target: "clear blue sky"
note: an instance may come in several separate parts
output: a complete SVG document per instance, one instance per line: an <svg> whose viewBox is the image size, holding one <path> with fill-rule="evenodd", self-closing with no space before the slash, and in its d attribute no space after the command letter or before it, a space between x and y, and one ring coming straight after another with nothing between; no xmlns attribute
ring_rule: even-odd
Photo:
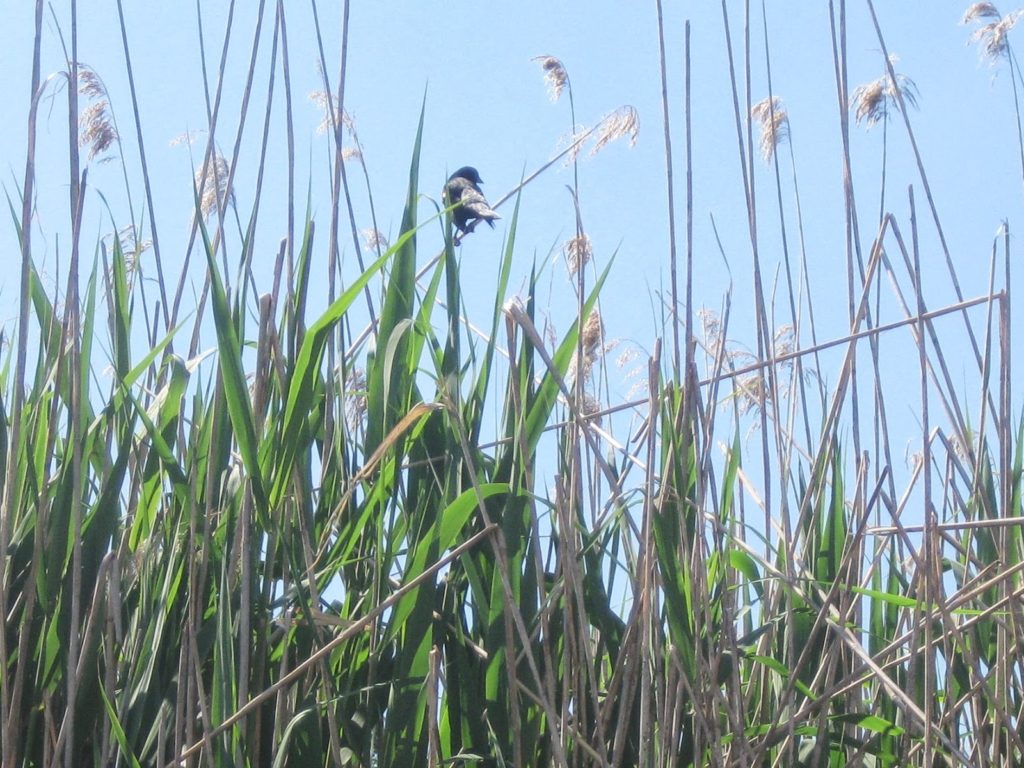
<svg viewBox="0 0 1024 768"><path fill-rule="evenodd" d="M658 293L668 285L668 227L655 3L525 2L491 4L418 1L352 3L346 107L356 121L370 175L381 230L397 236L417 116L427 94L420 191L436 198L448 172L467 163L479 168L489 198L496 199L551 156L570 127L568 101L550 102L534 55L560 57L572 78L578 122L589 126L621 104L636 107L642 128L636 148L621 141L580 164L583 220L600 267L619 251L603 304L608 336L648 351L658 331ZM899 3L876 0L886 45L901 58L896 68L917 83L919 108L910 114L951 251L968 298L986 292L991 241L1004 218L1015 232L1024 222L1023 196L1008 65L988 66L966 42L971 29L958 24L968 2ZM713 215L732 271L734 318L729 336L754 348L749 242L721 7L718 3L664 3L679 232L684 224L683 25L692 21L695 307L719 308L730 283L711 230ZM774 92L789 110L820 340L847 332L841 146L827 2L792 0L768 3L768 28ZM192 208L192 162L187 147L170 145L177 135L206 127L196 11L192 3L128 2L127 19L165 264L172 276L181 262ZM310 3L287 2L300 201L309 182L322 237L330 218L328 138L315 132L321 116L306 94L321 87ZM64 98L59 95L40 110L36 260L54 280L67 250L67 125ZM4 2L0 46L7 104L0 131L5 190L13 197L24 170L33 2ZM137 214L144 200L115 0L80 4L79 57L105 79L119 123ZM574 233L570 170L557 167L528 186L523 198L512 289L523 286L534 256L543 259ZM952 298L905 131L899 119L890 126L887 198L908 238L906 186L914 183L918 198L928 303L937 308ZM260 290L269 290L272 260L285 227L283 90L278 75L268 172L258 235L256 275ZM244 1L237 6L217 144L228 156L234 143L258 4ZM482 227L461 249L470 318L486 324L505 224L493 232ZM882 129L852 125L852 160L865 250L877 227ZM273 12L269 7L235 189L243 221L250 208L265 101ZM120 227L128 223L120 165L113 162L91 167L83 254L110 228L98 191L106 197ZM865 2L848 3L850 88L881 76L883 62ZM761 252L769 292L781 254L771 167L757 161ZM918 439L913 415L917 406L916 357L904 331L887 347L892 365L909 364L906 392L892 401L908 444ZM562 335L571 321L574 301L561 259L545 274L541 309ZM10 267L0 278L0 323L13 332L18 258L14 226L0 228L0 242ZM43 76L65 69L56 23L68 36L68 4L57 3L57 22L46 12ZM223 39L227 2L201 2L209 68L215 72ZM337 78L340 40L340 2L318 3L332 86ZM752 17L752 98L767 97L763 25L759 7ZM735 57L742 78L743 3L728 2ZM358 226L371 226L363 186L352 173ZM436 227L420 238L422 261L441 248ZM351 240L341 238L347 276L355 275ZM613 396L624 396L631 384L612 368ZM787 222L795 226L791 183L785 170ZM884 292L882 322L900 318ZM825 378L834 380L838 357L823 357ZM780 287L776 313L778 325L788 320ZM193 282L201 287L203 261L193 257ZM977 375L958 370L969 395Z"/></svg>

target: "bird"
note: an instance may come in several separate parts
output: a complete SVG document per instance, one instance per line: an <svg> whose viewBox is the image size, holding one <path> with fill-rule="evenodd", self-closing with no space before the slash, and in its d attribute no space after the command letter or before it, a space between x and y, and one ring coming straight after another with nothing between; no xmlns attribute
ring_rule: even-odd
<svg viewBox="0 0 1024 768"><path fill-rule="evenodd" d="M494 229L493 221L502 218L490 206L479 187L483 182L476 168L469 166L464 166L453 173L445 184L443 196L447 206L453 206L452 215L456 228L464 234L472 231L480 220L484 220Z"/></svg>

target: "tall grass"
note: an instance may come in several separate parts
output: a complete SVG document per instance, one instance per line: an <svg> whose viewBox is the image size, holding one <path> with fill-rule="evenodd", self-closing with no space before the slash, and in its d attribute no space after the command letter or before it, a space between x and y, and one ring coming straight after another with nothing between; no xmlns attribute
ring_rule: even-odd
<svg viewBox="0 0 1024 768"><path fill-rule="evenodd" d="M81 108L73 4L67 73L71 250L62 302L39 273L32 212L39 190L34 168L44 4L37 0L25 175L10 205L22 252L18 328L1 374L0 692L3 765L986 766L1024 763L1024 549L1021 493L1024 423L1011 405L1010 228L992 244L987 293L963 295L916 143L906 89L874 21L886 68L864 112L909 139L920 175L901 219L885 208L865 241L851 177L850 131L866 101L847 86L845 3L829 3L844 170L848 334L827 340L815 329L813 278L807 274L795 146L788 144L790 180L783 168L789 117L772 86L767 11L762 7L769 92L755 104L749 3L739 24L722 3L752 264L756 353L730 343L731 295L719 314L695 314L689 25L685 29L682 105L670 98L665 50L675 44L658 3L672 302L645 366L646 394L638 401L598 404L606 347L599 305L617 265L592 260L574 173L576 323L554 341L538 329L540 270L535 266L520 297L508 298L514 262L521 263L520 202L541 167L514 190L487 327L469 324L449 211L424 212L419 172L426 104L412 149L400 231L391 245L360 246L343 137L358 141L344 108L349 4L344 3L340 76L333 85L315 18L331 144L332 197L326 223L297 208L286 3L259 4L240 123L230 159L217 151L225 53L209 85L207 145L197 163L190 254L203 263L206 281L193 306L184 303L188 257L179 276L164 274L124 17L118 4L142 179L123 174L129 191L142 185L146 202L109 215L126 236L87 244L80 226L90 191L79 135L118 141L112 113ZM879 349L897 334L912 339L920 400L920 453L898 486L886 403L893 384ZM272 28L267 102L285 99L289 164L287 193L261 203L271 107L260 121L246 112L265 24ZM261 209L288 207L271 286L258 285L251 268ZM921 227L939 234L955 302L932 307L922 284ZM782 234L784 324L763 282L761 238L774 226ZM243 128L261 132L257 187L233 199ZM564 155L636 128L625 109L576 138ZM676 227L673 145L685 141L685 226ZM770 163L775 212L754 196L761 156ZM328 307L310 309L311 281L327 262ZM361 263L338 285L346 225ZM978 5L969 17L1010 28L1013 20ZM980 396L966 403L955 365L963 365ZM879 319L883 293L903 312L894 322ZM543 56L544 71L569 79L560 61ZM369 170L356 153L374 219ZM827 350L839 350L839 371L825 371ZM756 450L740 430L754 422ZM921 190L930 222L918 220ZM107 96L94 78L88 97Z"/></svg>

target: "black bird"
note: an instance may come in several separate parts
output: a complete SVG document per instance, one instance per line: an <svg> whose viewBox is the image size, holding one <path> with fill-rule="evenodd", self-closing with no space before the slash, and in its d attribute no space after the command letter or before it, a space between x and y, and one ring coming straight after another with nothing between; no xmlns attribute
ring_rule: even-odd
<svg viewBox="0 0 1024 768"><path fill-rule="evenodd" d="M465 234L472 231L480 220L484 220L493 228L493 220L500 219L499 214L492 210L479 187L483 182L475 168L467 166L459 169L450 176L444 188L444 199L447 206L454 206L452 213L456 228Z"/></svg>

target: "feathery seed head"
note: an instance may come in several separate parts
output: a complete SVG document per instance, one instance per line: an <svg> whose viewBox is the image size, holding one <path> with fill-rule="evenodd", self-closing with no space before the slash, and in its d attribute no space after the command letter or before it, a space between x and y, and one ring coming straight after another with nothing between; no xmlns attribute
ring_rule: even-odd
<svg viewBox="0 0 1024 768"><path fill-rule="evenodd" d="M387 250L390 246L387 238L383 233L376 229L372 228L369 228L359 231L363 239L365 248L369 251L380 251Z"/></svg>
<svg viewBox="0 0 1024 768"><path fill-rule="evenodd" d="M336 101L323 90L317 90L309 93L308 98L321 110L322 118L316 129L318 134L324 134L331 130L339 124L351 132L354 127L354 122L349 114L344 110L339 111ZM333 121L331 112L333 106Z"/></svg>
<svg viewBox="0 0 1024 768"><path fill-rule="evenodd" d="M115 232L109 233L103 237L103 243L109 247L116 241L122 255L126 272L130 281L138 271L139 261L143 253L152 247L152 240L139 240L134 224L129 224ZM113 272L113 266L111 266L111 275Z"/></svg>
<svg viewBox="0 0 1024 768"><path fill-rule="evenodd" d="M966 24L981 19L999 19L1001 15L993 3L985 2L977 2L968 7L961 20L961 24Z"/></svg>
<svg viewBox="0 0 1024 768"><path fill-rule="evenodd" d="M109 103L105 98L92 103L79 114L79 147L89 147L88 158L90 162L104 153L113 145L118 142L119 137L111 119L109 109ZM113 159L108 157L103 160Z"/></svg>
<svg viewBox="0 0 1024 768"><path fill-rule="evenodd" d="M544 80L548 87L548 93L551 101L557 101L565 89L571 87L566 69L560 60L550 55L536 56L532 60L538 62L544 72Z"/></svg>
<svg viewBox="0 0 1024 768"><path fill-rule="evenodd" d="M582 345L585 354L592 355L596 353L598 347L602 344L604 337L604 331L603 320L599 311L595 309L589 314L583 327L582 336Z"/></svg>
<svg viewBox="0 0 1024 768"><path fill-rule="evenodd" d="M697 313L702 326L705 345L713 355L717 355L722 342L722 328L720 316L715 311L705 308L701 308Z"/></svg>
<svg viewBox="0 0 1024 768"><path fill-rule="evenodd" d="M796 348L796 340L793 326L789 324L785 324L778 327L775 332L773 339L773 344L774 356L779 357L784 356L792 353ZM786 362L791 364L791 361Z"/></svg>
<svg viewBox="0 0 1024 768"><path fill-rule="evenodd" d="M772 394L765 377L759 373L755 372L739 377L735 381L734 395L738 402L737 406L740 414L744 415L749 412L759 412L772 398Z"/></svg>
<svg viewBox="0 0 1024 768"><path fill-rule="evenodd" d="M602 406L600 401L590 393L585 391L582 395L580 406L580 412L583 417L594 417L590 420L599 427L602 422L601 417L594 415L600 413Z"/></svg>
<svg viewBox="0 0 1024 768"><path fill-rule="evenodd" d="M565 243L563 250L569 270L572 275L576 275L580 269L589 263L593 253L590 239L586 234L582 234L572 238Z"/></svg>
<svg viewBox="0 0 1024 768"><path fill-rule="evenodd" d="M582 149L591 131L584 126L577 128L569 134L563 135L558 142L560 147L569 147L564 164L571 165L577 160Z"/></svg>
<svg viewBox="0 0 1024 768"><path fill-rule="evenodd" d="M227 161L220 152L216 152L211 163L197 169L195 177L196 188L201 192L200 209L204 219L217 209L219 200L221 205L226 206L233 203L234 197L233 190L228 188L229 170ZM206 174L203 173L204 169L208 170Z"/></svg>
<svg viewBox="0 0 1024 768"><path fill-rule="evenodd" d="M570 147L565 162L568 166L575 162L588 139L594 137L589 156L595 155L612 142L624 136L629 136L629 147L635 147L639 133L639 119L635 108L626 104L602 118L595 128L579 127L562 144Z"/></svg>
<svg viewBox="0 0 1024 768"><path fill-rule="evenodd" d="M120 140L114 124L106 89L100 77L92 68L84 64L79 64L78 77L78 85L79 93L92 102L79 113L79 147L89 147L88 159L90 162L104 153Z"/></svg>
<svg viewBox="0 0 1024 768"><path fill-rule="evenodd" d="M172 138L169 143L169 146L174 147L182 145L186 145L191 146L197 141L200 131L196 130L192 130L180 134Z"/></svg>
<svg viewBox="0 0 1024 768"><path fill-rule="evenodd" d="M575 354L569 366L567 374L567 380L571 381L575 384L576 381L585 382L589 381L595 359L589 355L585 354L581 357Z"/></svg>
<svg viewBox="0 0 1024 768"><path fill-rule="evenodd" d="M640 360L640 354L633 345L624 346L615 361L616 366L623 371L623 380L631 385L626 395L627 399L633 399L648 391L648 379L647 374L648 370L645 361Z"/></svg>
<svg viewBox="0 0 1024 768"><path fill-rule="evenodd" d="M760 124L761 134L759 143L762 156L767 163L771 161L777 148L781 142L788 139L789 131L788 116L778 96L762 100L751 108L751 116Z"/></svg>
<svg viewBox="0 0 1024 768"><path fill-rule="evenodd" d="M380 229L376 229L370 227L366 229L360 229L359 233L362 237L362 245L369 251L375 251L381 253L392 247L384 233Z"/></svg>
<svg viewBox="0 0 1024 768"><path fill-rule="evenodd" d="M79 63L78 78L79 76L79 93L89 99L102 98L107 98L107 91L101 79L95 71L88 65Z"/></svg>
<svg viewBox="0 0 1024 768"><path fill-rule="evenodd" d="M735 378L734 395L737 400L739 413L757 412L764 408L766 404L774 400L775 396L771 381L765 370L755 370ZM796 339L793 326L787 324L778 327L774 333L772 355L777 358L792 353L796 347ZM758 362L757 358L746 350L737 347L725 352L731 363L740 367ZM777 364L779 369L791 371L794 362L790 359ZM785 388L779 385L783 397L786 392Z"/></svg>
<svg viewBox="0 0 1024 768"><path fill-rule="evenodd" d="M589 379L595 362L605 354L606 348L604 344L604 326L600 312L595 309L588 316L583 325L580 338L582 350L582 356L577 355L570 366L570 376L575 381L578 377L581 382Z"/></svg>
<svg viewBox="0 0 1024 768"><path fill-rule="evenodd" d="M632 106L627 105L619 108L604 118L598 127L594 144L590 151L591 156L595 155L608 144L624 136L629 136L629 144L631 148L635 146L638 140L639 129L638 114Z"/></svg>
<svg viewBox="0 0 1024 768"><path fill-rule="evenodd" d="M979 43L981 58L993 64L1001 58L1008 57L1009 53L1008 33L1017 23L1024 14L1024 11L1016 10L1001 17L992 5L983 3L975 5L989 5L992 13L985 15L975 14L969 19L971 9L965 14L964 23L971 20L983 18L995 18L995 20L980 26L972 32L968 39L968 44Z"/></svg>
<svg viewBox="0 0 1024 768"><path fill-rule="evenodd" d="M853 94L853 101L856 107L855 116L858 123L866 118L869 126L874 124L885 116L885 79L879 79L867 84L856 88Z"/></svg>
<svg viewBox="0 0 1024 768"><path fill-rule="evenodd" d="M116 236L121 250L127 259L131 259L136 258L152 246L152 240L139 240L137 232L134 224L129 224L117 231Z"/></svg>
<svg viewBox="0 0 1024 768"><path fill-rule="evenodd" d="M869 128L888 117L890 107L900 110L900 96L903 103L912 107L917 107L917 86L910 78L896 72L895 83L887 73L881 77L867 84L857 87L852 94L852 105L855 111L855 118L858 123L865 121ZM890 63L895 64L899 59L894 55L890 55Z"/></svg>
<svg viewBox="0 0 1024 768"><path fill-rule="evenodd" d="M345 395L346 422L350 430L355 431L364 421L367 410L367 382L365 372L361 367L350 372Z"/></svg>

